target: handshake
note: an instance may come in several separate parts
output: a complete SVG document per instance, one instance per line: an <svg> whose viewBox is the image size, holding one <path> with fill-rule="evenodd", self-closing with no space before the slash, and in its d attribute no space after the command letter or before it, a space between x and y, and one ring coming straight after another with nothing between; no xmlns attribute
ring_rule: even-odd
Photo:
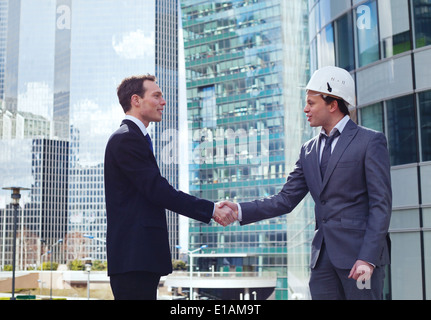
<svg viewBox="0 0 431 320"><path fill-rule="evenodd" d="M234 222L238 220L238 205L229 201L223 201L215 204L215 208L213 216L214 221L225 227Z"/></svg>

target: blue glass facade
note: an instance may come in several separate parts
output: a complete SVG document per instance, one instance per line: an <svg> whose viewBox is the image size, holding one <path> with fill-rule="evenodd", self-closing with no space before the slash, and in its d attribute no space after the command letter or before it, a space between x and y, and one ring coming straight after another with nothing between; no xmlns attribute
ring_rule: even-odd
<svg viewBox="0 0 431 320"><path fill-rule="evenodd" d="M303 115L303 89L308 78L307 65L308 58L306 2L272 0L232 1L183 0L182 4L187 91L187 105L189 129L190 192L196 196L216 201L227 199L238 202L257 199L278 193L297 159L300 146L310 134ZM308 284L309 242L314 229L312 204L308 200L303 202L295 212L289 215L248 226L233 225L225 229L215 224L208 226L194 221L190 223L190 250L195 249L204 244L208 246L204 252L209 254L208 258L200 258L197 265L200 270L208 270L213 266L215 270L248 271L275 271L279 277L273 299L308 298ZM246 257L210 259L210 254L246 254Z"/></svg>

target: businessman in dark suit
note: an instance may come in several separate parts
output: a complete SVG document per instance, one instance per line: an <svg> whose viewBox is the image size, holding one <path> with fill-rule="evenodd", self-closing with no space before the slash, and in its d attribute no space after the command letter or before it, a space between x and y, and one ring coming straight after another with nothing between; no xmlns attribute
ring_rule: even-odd
<svg viewBox="0 0 431 320"><path fill-rule="evenodd" d="M166 102L154 76L127 77L118 87L117 94L126 116L120 127L110 138L106 147L105 158L105 187L107 218L107 245L108 275L110 276L111 286L115 299L140 299L151 300L156 299L157 287L161 276L172 272L172 268L165 209L173 211L193 219L208 223L213 219L224 226L232 222L237 218L231 209L215 207L213 202L197 198L174 189L161 175L153 153L151 140L146 130L150 122L158 122L162 120L162 112Z"/></svg>
<svg viewBox="0 0 431 320"><path fill-rule="evenodd" d="M349 117L348 105L355 105L355 95L353 79L347 71L333 66L318 70L312 77L307 87L307 103L304 111L312 127L322 127L320 134L302 146L299 158L280 193L271 197L255 201L237 204L225 202L219 204L239 211L239 219L243 225L285 214L291 212L309 191L315 203L315 234L312 242L311 261L310 291L313 299L381 299L384 279L384 266L389 263L390 243L388 232L392 206L392 197L390 177L390 164L386 140L383 134L356 125Z"/></svg>

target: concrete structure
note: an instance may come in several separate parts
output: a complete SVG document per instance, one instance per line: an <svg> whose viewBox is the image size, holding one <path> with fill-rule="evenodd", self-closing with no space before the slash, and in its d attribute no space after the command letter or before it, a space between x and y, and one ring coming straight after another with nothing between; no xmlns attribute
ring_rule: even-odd
<svg viewBox="0 0 431 320"><path fill-rule="evenodd" d="M199 297L199 289L234 289L236 293L239 293L236 300L251 300L251 296L254 296L254 300L259 299L257 292L260 289L269 289L273 292L277 283L277 274L274 272L265 272L261 273L253 272L175 272L167 276L164 284L168 287L175 287L184 289L189 288L193 288L194 299ZM272 298L274 297L271 293Z"/></svg>

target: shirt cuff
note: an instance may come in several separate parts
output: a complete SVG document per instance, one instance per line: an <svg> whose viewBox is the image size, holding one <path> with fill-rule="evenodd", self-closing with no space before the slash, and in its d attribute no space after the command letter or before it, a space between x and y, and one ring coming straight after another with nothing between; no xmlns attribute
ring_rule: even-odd
<svg viewBox="0 0 431 320"><path fill-rule="evenodd" d="M242 221L242 211L241 207L239 203L237 203L238 211L238 221Z"/></svg>

